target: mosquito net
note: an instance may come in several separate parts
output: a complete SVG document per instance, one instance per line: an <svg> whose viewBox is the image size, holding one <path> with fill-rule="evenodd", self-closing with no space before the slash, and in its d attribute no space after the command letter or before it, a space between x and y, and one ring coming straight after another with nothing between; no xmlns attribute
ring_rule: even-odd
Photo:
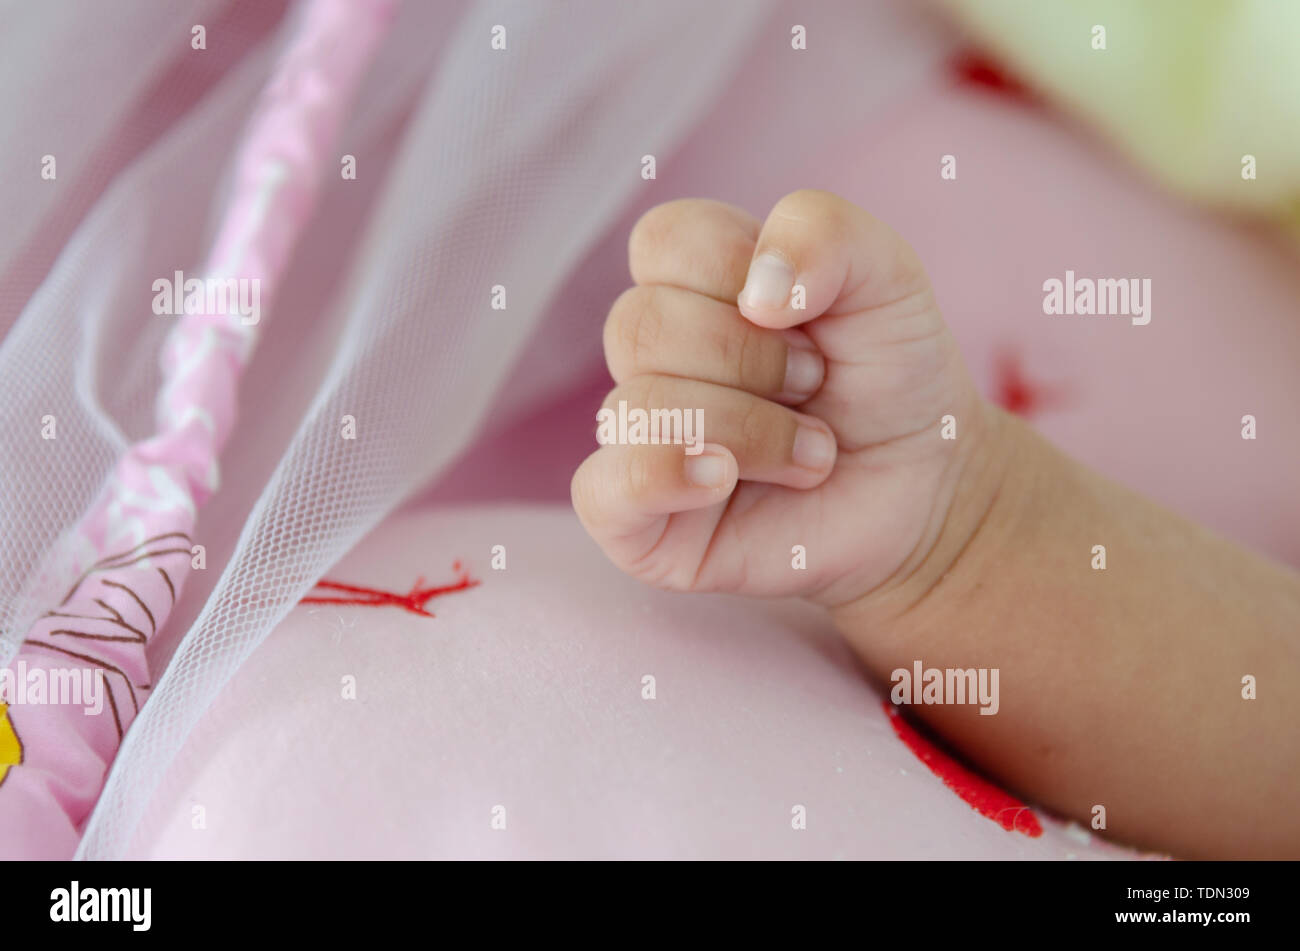
<svg viewBox="0 0 1300 951"><path fill-rule="evenodd" d="M223 683L316 580L385 514L453 459L475 432L489 406L527 408L561 384L562 361L519 361L559 283L639 186L642 155L667 156L717 93L768 12L760 3L682 4L408 4L399 11L356 91L303 85L298 101L347 92L352 105L341 128L286 164L297 174L317 178L315 214L304 194L259 227L274 231L269 259L255 262L275 292L259 325L243 335L237 417L218 468L197 479L196 502L215 490L214 505L199 512L192 541L204 544L207 560L148 649L151 694L125 736L79 850L86 859L119 855L171 757ZM38 182L44 156L54 156L54 178L4 192L7 228L0 236L1 377L6 395L0 451L0 634L7 663L41 614L58 603L98 554L83 525L130 448L166 428L168 321L151 306L158 277L201 266L226 241L229 203L241 194L241 153L258 134L258 103L318 11L260 2L135 3L12 8L2 44L11 75L28 77L25 90L8 83L0 116L5 181ZM347 76L347 49L310 50ZM364 36L350 36L357 71L369 56ZM57 438L35 438L45 417L55 418ZM346 12L361 33L367 13L360 2ZM493 286L507 288L507 308L491 308ZM492 402L508 376L513 400ZM59 50L68 62L43 59L41 50ZM356 439L339 437L351 419Z"/></svg>

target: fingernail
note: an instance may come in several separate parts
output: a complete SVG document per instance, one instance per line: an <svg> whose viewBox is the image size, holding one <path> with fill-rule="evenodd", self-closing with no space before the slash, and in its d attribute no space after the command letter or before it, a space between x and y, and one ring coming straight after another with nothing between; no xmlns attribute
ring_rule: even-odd
<svg viewBox="0 0 1300 951"><path fill-rule="evenodd" d="M822 384L824 372L824 361L818 352L791 347L788 351L787 364L783 388L783 394L793 398L805 398L812 395Z"/></svg>
<svg viewBox="0 0 1300 951"><path fill-rule="evenodd" d="M740 302L748 307L767 310L781 308L787 301L794 283L794 274L792 268L782 257L770 252L763 252L751 262L746 281L740 295Z"/></svg>
<svg viewBox="0 0 1300 951"><path fill-rule="evenodd" d="M687 480L696 486L708 488L719 488L728 482L728 462L725 456L706 450L699 454L686 456L684 471Z"/></svg>
<svg viewBox="0 0 1300 951"><path fill-rule="evenodd" d="M813 470L822 470L828 468L834 460L836 449L833 437L822 429L802 424L797 430L792 452L794 464Z"/></svg>

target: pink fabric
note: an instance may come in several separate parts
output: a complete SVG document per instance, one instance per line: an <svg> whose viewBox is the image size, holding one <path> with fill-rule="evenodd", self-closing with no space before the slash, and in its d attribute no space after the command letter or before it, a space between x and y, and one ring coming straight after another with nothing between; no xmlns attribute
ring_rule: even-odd
<svg viewBox="0 0 1300 951"><path fill-rule="evenodd" d="M1300 567L1300 496L1294 491L1300 458L1300 277L1295 248L1274 234L1180 203L1120 163L1119 158L1058 115L982 89L943 83L918 95L887 129L854 131L830 151L846 160L818 180L841 190L904 233L925 262L942 308L978 384L990 398L1000 399L1008 356L1044 400L1029 416L1041 431L1076 458L1168 507L1281 562ZM1147 326L1133 326L1128 319L1044 316L1042 282L1071 269L1081 276L1150 278L1153 314ZM944 153L958 156L958 180L939 181L939 159ZM1257 418L1259 438L1242 440L1242 416Z"/></svg>
<svg viewBox="0 0 1300 951"><path fill-rule="evenodd" d="M451 581L453 561L461 560L480 586L431 601L432 619L398 609L300 605L258 650L199 725L154 802L131 858L976 858L1114 859L1134 855L1039 812L1042 836L1008 831L961 800L900 741L846 646L817 611L797 602L767 602L723 596L672 596L621 576L586 537L567 507L490 507L406 513L386 522L329 575L388 590L407 590L418 575ZM505 547L505 569L491 568L493 545ZM654 677L654 699L646 699L647 676ZM793 827L802 806L807 828Z"/></svg>
<svg viewBox="0 0 1300 951"><path fill-rule="evenodd" d="M190 569L190 545L198 509L218 486L217 457L234 424L237 384L257 338L258 312L233 313L229 303L219 313L185 311L168 336L162 358L164 382L157 401L157 433L131 447L78 529L95 567L28 633L12 667L104 668L111 703L102 716L87 717L84 708L67 703L9 706L9 718L23 748L23 760L0 777L0 847L7 858L69 857L76 847L79 826L95 803L105 773L149 686L146 640L166 621ZM269 303L298 236L311 213L323 168L352 94L394 11L394 0L314 0L308 6L253 119L240 152L231 196L202 278L256 282L262 303Z"/></svg>

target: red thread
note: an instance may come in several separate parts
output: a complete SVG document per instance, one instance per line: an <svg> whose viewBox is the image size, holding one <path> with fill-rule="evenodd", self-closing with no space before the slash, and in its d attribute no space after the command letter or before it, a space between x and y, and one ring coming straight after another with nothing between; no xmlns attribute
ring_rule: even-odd
<svg viewBox="0 0 1300 951"><path fill-rule="evenodd" d="M892 703L883 699L882 705L896 734L921 761L952 790L975 810L1010 831L1016 831L1034 838L1040 837L1044 830L1029 807L959 762L926 737L902 716Z"/></svg>
<svg viewBox="0 0 1300 951"><path fill-rule="evenodd" d="M300 604L324 604L370 606L396 606L415 614L427 617L435 617L424 606L435 597L469 589L481 583L472 579L461 570L461 562L455 561L452 569L460 575L457 581L448 585L425 588L423 576L419 577L410 591L405 593L385 591L381 589L324 580L318 581L314 588L345 593L354 597L335 597L309 596L301 599Z"/></svg>

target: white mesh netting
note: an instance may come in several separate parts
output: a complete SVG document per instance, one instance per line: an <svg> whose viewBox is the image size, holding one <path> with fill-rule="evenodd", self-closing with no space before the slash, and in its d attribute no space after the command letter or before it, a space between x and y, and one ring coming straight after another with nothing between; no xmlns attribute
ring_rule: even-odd
<svg viewBox="0 0 1300 951"><path fill-rule="evenodd" d="M462 5L407 3L363 89L339 150L358 156L356 189L328 189L264 331L266 338L241 393L241 419L257 419L224 453L221 499L199 517L216 578L191 623L182 606L153 655L155 670L166 665L120 751L79 853L88 859L119 856L175 751L219 688L319 576L407 495L449 462L470 438L561 280L640 182L635 172L642 152L667 153L724 82L764 10L760 4L694 5ZM152 279L201 260L243 123L293 20L268 16L265 3L130 4L70 9L30 25L44 45L6 30L5 55L25 48L94 49L72 80L100 90L93 116L85 101L5 114L4 142L31 144L22 156L6 150L7 180L31 180L38 152L60 155L59 180L77 182L85 214L31 185L7 189L3 313L13 324L0 352L7 399L0 455L0 594L6 659L27 626L75 572L79 553L57 543L93 497L119 451L149 431L165 324L148 310ZM206 23L222 71L177 69L159 35L186 45L192 23ZM553 379L512 375L521 408L544 396ZM59 439L33 446L33 422L49 412L58 415ZM174 115L171 125L131 124L130 112L149 96L150 115ZM487 39L494 24L509 24L509 57L493 52ZM496 283L510 287L509 310L491 312L488 291ZM46 227L45 261L31 259L30 231ZM357 440L339 440L340 418L357 418ZM53 75L30 55L17 66L38 77Z"/></svg>

